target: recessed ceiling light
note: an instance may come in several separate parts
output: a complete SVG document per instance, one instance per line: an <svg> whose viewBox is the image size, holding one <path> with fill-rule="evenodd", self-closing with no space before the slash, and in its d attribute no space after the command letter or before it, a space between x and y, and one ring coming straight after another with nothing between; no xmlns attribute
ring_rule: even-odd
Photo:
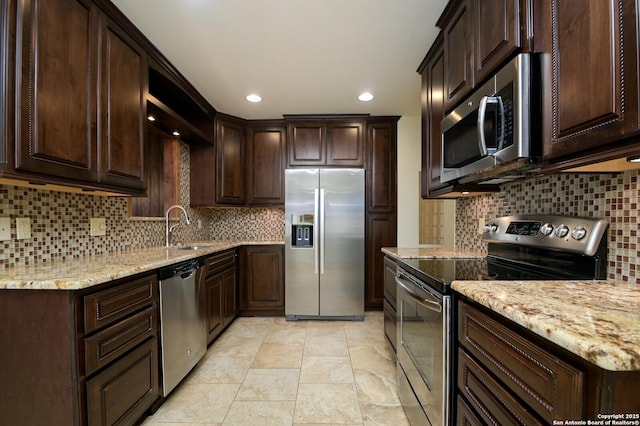
<svg viewBox="0 0 640 426"><path fill-rule="evenodd" d="M366 101L371 101L374 97L371 93L367 92L364 92L358 96L358 99L361 101L368 102Z"/></svg>
<svg viewBox="0 0 640 426"><path fill-rule="evenodd" d="M180 136L180 132L176 130L174 130L173 133L174 136Z"/></svg>
<svg viewBox="0 0 640 426"><path fill-rule="evenodd" d="M261 102L262 100L262 99L259 95L255 94L251 94L246 96L246 100L253 103Z"/></svg>
<svg viewBox="0 0 640 426"><path fill-rule="evenodd" d="M150 115L147 117L148 121L152 121L150 122L156 121L156 118L152 115Z"/></svg>

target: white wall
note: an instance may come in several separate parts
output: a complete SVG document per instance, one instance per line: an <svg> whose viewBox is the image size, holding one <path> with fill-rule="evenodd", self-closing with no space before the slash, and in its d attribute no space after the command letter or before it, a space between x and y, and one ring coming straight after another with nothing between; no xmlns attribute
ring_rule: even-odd
<svg viewBox="0 0 640 426"><path fill-rule="evenodd" d="M430 247L426 245L419 245L419 213L420 191L421 149L421 116L403 116L398 123L398 147L397 151L398 173L398 209L397 246L406 248L415 247ZM445 247L454 248L455 206L455 200L445 200Z"/></svg>

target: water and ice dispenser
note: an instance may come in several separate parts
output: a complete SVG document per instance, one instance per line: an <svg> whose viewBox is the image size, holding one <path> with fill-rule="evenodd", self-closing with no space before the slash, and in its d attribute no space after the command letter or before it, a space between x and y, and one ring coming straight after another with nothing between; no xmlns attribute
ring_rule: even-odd
<svg viewBox="0 0 640 426"><path fill-rule="evenodd" d="M294 247L305 248L313 248L313 224L314 220L313 214L299 214L297 215L292 215L291 245Z"/></svg>

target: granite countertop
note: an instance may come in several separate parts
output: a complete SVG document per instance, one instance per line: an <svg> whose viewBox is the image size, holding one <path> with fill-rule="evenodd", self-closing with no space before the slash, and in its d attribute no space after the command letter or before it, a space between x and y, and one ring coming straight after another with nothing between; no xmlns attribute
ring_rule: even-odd
<svg viewBox="0 0 640 426"><path fill-rule="evenodd" d="M99 284L168 266L179 262L204 256L244 245L261 245L284 244L282 240L216 240L187 243L204 247L198 250L188 250L173 248L158 247L134 250L70 259L61 260L25 266L18 266L4 269L0 269L0 289L72 290L84 289Z"/></svg>
<svg viewBox="0 0 640 426"><path fill-rule="evenodd" d="M608 280L602 281L455 281L451 285L455 291L509 319L594 364L604 369L614 371L640 371L640 289L640 285Z"/></svg>
<svg viewBox="0 0 640 426"><path fill-rule="evenodd" d="M485 256L479 253L460 251L443 248L408 248L388 247L384 247L380 250L390 257L396 259L411 259L446 258L484 258Z"/></svg>

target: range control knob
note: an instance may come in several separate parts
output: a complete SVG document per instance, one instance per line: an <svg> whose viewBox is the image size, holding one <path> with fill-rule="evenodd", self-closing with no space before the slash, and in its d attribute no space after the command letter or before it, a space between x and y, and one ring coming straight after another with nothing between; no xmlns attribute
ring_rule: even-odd
<svg viewBox="0 0 640 426"><path fill-rule="evenodd" d="M558 237L563 238L567 236L569 232L569 229L567 225L560 225L555 231L555 235Z"/></svg>
<svg viewBox="0 0 640 426"><path fill-rule="evenodd" d="M545 236L549 236L552 233L554 228L552 224L548 223L546 223L540 228L540 232Z"/></svg>
<svg viewBox="0 0 640 426"><path fill-rule="evenodd" d="M578 226L573 229L571 233L572 238L579 241L585 237L587 233L586 229L584 227Z"/></svg>
<svg viewBox="0 0 640 426"><path fill-rule="evenodd" d="M494 233L496 233L498 230L498 225L496 223L493 223L489 224L489 232Z"/></svg>

